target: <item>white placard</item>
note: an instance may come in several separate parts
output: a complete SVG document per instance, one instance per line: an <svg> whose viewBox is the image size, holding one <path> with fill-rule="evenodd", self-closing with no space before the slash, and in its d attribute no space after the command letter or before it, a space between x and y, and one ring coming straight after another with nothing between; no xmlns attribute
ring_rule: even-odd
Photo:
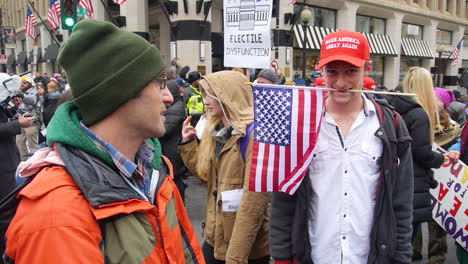
<svg viewBox="0 0 468 264"><path fill-rule="evenodd" d="M271 44L271 32L270 25L272 10L272 0L224 0L224 66L229 67L254 68L270 68Z"/></svg>
<svg viewBox="0 0 468 264"><path fill-rule="evenodd" d="M433 210L432 211L433 219L453 238L466 250L468 250L468 167L460 161L454 164L448 161L449 162L444 162L440 168L434 170L434 177L439 183L437 188L430 190L432 201ZM433 150L442 153L447 152L435 144L433 146Z"/></svg>
<svg viewBox="0 0 468 264"><path fill-rule="evenodd" d="M240 204L243 193L243 189L237 189L233 190L221 192L222 205L224 213L225 212L236 212Z"/></svg>

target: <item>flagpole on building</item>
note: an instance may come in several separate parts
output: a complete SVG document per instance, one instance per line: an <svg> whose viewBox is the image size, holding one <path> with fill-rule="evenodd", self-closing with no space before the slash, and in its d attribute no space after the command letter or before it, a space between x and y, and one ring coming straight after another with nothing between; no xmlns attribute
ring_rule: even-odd
<svg viewBox="0 0 468 264"><path fill-rule="evenodd" d="M51 36L52 38L56 43L56 44L60 46L60 42L58 40L52 32L48 27L47 25L38 13L34 7L34 3L28 1L28 5L32 10L35 14L35 15L42 23Z"/></svg>
<svg viewBox="0 0 468 264"><path fill-rule="evenodd" d="M100 0L100 1L102 4L104 8L108 14L115 26L116 25L117 27L121 27L120 26L117 22L117 21L112 14L108 8L108 6L102 1L104 0Z"/></svg>

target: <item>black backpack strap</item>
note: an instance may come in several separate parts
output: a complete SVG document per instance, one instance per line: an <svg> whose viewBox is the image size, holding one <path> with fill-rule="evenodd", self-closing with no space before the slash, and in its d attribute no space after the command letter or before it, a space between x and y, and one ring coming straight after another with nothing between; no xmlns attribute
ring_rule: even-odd
<svg viewBox="0 0 468 264"><path fill-rule="evenodd" d="M6 233L9 226L12 220L15 215L21 199L17 199L18 194L32 181L34 177L29 177L22 184L18 186L4 197L0 202L0 258L2 257L6 249Z"/></svg>

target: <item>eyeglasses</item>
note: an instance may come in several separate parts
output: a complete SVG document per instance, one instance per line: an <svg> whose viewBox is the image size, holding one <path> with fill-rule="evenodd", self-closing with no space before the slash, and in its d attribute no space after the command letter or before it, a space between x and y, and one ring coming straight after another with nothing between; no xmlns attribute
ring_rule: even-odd
<svg viewBox="0 0 468 264"><path fill-rule="evenodd" d="M160 87L160 89L165 89L166 87L167 82L167 78L165 77L161 77L155 80L159 81L158 82Z"/></svg>

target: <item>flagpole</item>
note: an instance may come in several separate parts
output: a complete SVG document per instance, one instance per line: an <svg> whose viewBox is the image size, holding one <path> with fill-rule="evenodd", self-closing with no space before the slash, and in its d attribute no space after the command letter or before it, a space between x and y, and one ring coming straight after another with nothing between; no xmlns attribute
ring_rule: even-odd
<svg viewBox="0 0 468 264"><path fill-rule="evenodd" d="M452 55L454 51L460 42L464 40L465 37L463 36L461 40L458 42L457 43L454 49L452 49L452 50L448 57L447 56L447 60L450 59L450 58Z"/></svg>
<svg viewBox="0 0 468 264"><path fill-rule="evenodd" d="M100 1L102 4L104 8L108 14L108 15L111 19L115 26L116 25L118 27L120 27L120 25L119 25L114 17L108 8L108 6L102 1L104 0L100 0Z"/></svg>
<svg viewBox="0 0 468 264"><path fill-rule="evenodd" d="M58 40L52 32L48 27L46 23L43 20L36 10L35 11L34 4L29 1L28 0L29 7L31 7L37 18L38 17L39 19L42 23L51 36L52 38L56 43L56 44L60 46L60 44ZM36 42L35 38L34 41Z"/></svg>
<svg viewBox="0 0 468 264"><path fill-rule="evenodd" d="M261 84L259 83L255 84L251 82L247 82L244 84L252 86L254 85L258 86L262 86L270 88L281 88L300 89L317 90L328 91L332 92L337 91L336 89L324 87L320 87L300 86L280 85L270 84ZM408 96L416 96L416 94L412 93L387 92L383 91L365 90L348 90L345 92L357 93L378 94L387 95Z"/></svg>

